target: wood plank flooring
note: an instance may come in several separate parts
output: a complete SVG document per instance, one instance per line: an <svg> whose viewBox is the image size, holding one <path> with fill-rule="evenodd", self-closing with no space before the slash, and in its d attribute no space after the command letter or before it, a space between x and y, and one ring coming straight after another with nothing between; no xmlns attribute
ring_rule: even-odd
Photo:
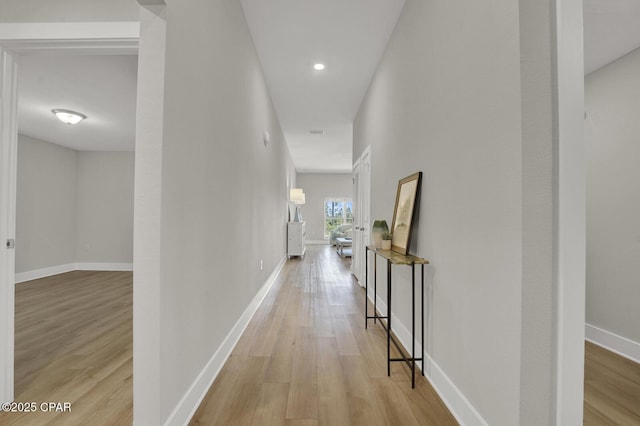
<svg viewBox="0 0 640 426"><path fill-rule="evenodd" d="M584 425L594 426L605 425L622 425L627 426L640 425L640 365L630 360L620 356L590 342L586 342L585 369Z"/></svg>
<svg viewBox="0 0 640 426"><path fill-rule="evenodd" d="M386 377L386 338L382 328L372 323L368 330L364 329L364 292L353 279L349 270L350 260L341 258L327 246L308 246L305 258L291 260L257 312L192 420L190 425L331 425L456 425L455 420L427 381L421 377L416 382L416 389L411 390L410 370L402 363L392 364L392 378Z"/></svg>
<svg viewBox="0 0 640 426"><path fill-rule="evenodd" d="M15 346L15 388L16 402L71 402L71 412L0 413L0 425L132 425L132 272L118 272L76 271L16 285Z"/></svg>
<svg viewBox="0 0 640 426"><path fill-rule="evenodd" d="M310 246L303 260L291 260L256 314L192 420L191 425L442 425L457 424L426 380L419 378L416 389L411 391L409 370L399 362L392 366L392 378L386 376L386 342L383 329L372 325L364 331L363 306L364 293L349 274L350 260L340 258L327 247ZM125 272L82 272L78 271L16 285L16 311L15 360L16 402L72 402L71 413L0 413L0 425L130 425L132 421L132 274ZM640 365L587 342L585 361L585 425L640 425Z"/></svg>

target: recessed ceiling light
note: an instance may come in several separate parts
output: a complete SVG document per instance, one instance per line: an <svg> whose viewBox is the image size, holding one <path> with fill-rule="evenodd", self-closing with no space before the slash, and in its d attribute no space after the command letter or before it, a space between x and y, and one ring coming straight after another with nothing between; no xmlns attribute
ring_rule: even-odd
<svg viewBox="0 0 640 426"><path fill-rule="evenodd" d="M86 115L74 111L63 109L53 109L52 112L58 119L64 123L69 125L76 124L83 120L87 118Z"/></svg>
<svg viewBox="0 0 640 426"><path fill-rule="evenodd" d="M320 71L325 69L325 65L321 63L317 63L313 66L315 70Z"/></svg>

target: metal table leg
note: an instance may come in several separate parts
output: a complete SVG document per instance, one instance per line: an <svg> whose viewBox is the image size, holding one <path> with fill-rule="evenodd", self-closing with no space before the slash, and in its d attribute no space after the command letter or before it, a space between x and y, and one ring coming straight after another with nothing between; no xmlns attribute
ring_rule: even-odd
<svg viewBox="0 0 640 426"><path fill-rule="evenodd" d="M376 324L377 316L377 286L377 254L374 254L374 324Z"/></svg>
<svg viewBox="0 0 640 426"><path fill-rule="evenodd" d="M412 296L411 300L412 306L412 326L411 337L412 339L411 343L412 373L412 388L415 388L415 264L411 264L412 283L411 287L412 291Z"/></svg>
<svg viewBox="0 0 640 426"><path fill-rule="evenodd" d="M422 352L421 357L422 357L422 361L421 375L424 376L425 358L425 345L426 345L424 337L424 329L425 325L424 316L424 264L421 264L421 348Z"/></svg>
<svg viewBox="0 0 640 426"><path fill-rule="evenodd" d="M391 304L392 300L391 291L391 264L390 260L387 260L387 356L388 372L388 376L390 376L390 368L391 362L390 351L390 347L391 319Z"/></svg>
<svg viewBox="0 0 640 426"><path fill-rule="evenodd" d="M369 251L368 247L365 247L365 329L369 328L368 327L368 251Z"/></svg>

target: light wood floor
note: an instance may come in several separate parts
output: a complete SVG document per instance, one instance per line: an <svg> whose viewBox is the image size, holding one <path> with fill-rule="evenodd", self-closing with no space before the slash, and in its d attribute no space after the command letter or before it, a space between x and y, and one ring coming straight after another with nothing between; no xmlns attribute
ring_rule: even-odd
<svg viewBox="0 0 640 426"><path fill-rule="evenodd" d="M392 364L392 378L386 376L386 337L381 327L371 324L368 330L364 329L364 292L351 277L349 270L350 260L344 260L327 246L309 246L304 260L291 260L256 314L192 420L190 425L274 425L303 426L322 425L332 426L347 425L453 425L457 423L426 380L420 376L415 389L411 389L409 369L401 363Z"/></svg>
<svg viewBox="0 0 640 426"><path fill-rule="evenodd" d="M132 272L106 272L76 271L16 285L15 348L15 388L16 402L71 402L71 413L0 413L0 425L132 425Z"/></svg>
<svg viewBox="0 0 640 426"><path fill-rule="evenodd" d="M584 424L589 426L610 425L622 425L627 426L640 425L640 365L591 343L586 342L585 372Z"/></svg>
<svg viewBox="0 0 640 426"><path fill-rule="evenodd" d="M310 246L304 260L291 260L260 308L191 422L195 425L396 425L445 425L456 423L425 380L419 379L415 390L411 390L408 369L399 363L394 364L392 378L386 378L384 332L377 326L363 327L363 291L353 281L348 271L349 260L340 259L330 248ZM72 402L72 413L0 414L0 425L130 425L132 421L132 274L120 272L74 272L16 285L16 402ZM585 362L585 425L640 425L640 366L587 342Z"/></svg>

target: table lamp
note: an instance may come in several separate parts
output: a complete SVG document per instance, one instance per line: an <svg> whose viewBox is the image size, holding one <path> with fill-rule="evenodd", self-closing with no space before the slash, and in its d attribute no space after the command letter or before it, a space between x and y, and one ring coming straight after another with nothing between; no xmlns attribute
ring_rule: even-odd
<svg viewBox="0 0 640 426"><path fill-rule="evenodd" d="M295 207L295 212L293 222L300 222L303 220L301 214L300 205L306 204L305 203L306 198L302 188L290 188L290 201L294 203Z"/></svg>

